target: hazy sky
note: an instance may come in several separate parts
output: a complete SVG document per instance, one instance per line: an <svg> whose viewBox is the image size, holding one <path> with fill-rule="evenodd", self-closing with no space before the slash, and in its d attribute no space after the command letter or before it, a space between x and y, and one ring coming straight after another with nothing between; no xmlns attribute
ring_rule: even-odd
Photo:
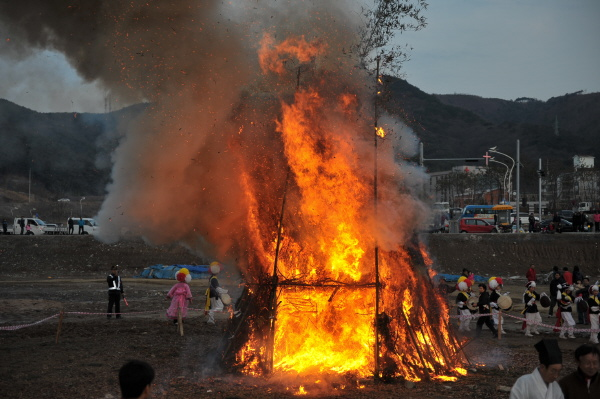
<svg viewBox="0 0 600 399"><path fill-rule="evenodd" d="M398 39L412 47L411 58L404 66L404 79L427 93L445 94L460 93L511 100L520 97L532 97L542 100L581 90L600 93L600 0L430 0L429 8L425 13L429 25L421 31L405 33ZM104 91L93 83L83 82L60 54L45 51L19 61L0 58L0 72L4 78L0 82L0 97L42 112L104 112ZM119 108L118 99L113 99L113 109ZM53 96L43 95L53 91Z"/></svg>

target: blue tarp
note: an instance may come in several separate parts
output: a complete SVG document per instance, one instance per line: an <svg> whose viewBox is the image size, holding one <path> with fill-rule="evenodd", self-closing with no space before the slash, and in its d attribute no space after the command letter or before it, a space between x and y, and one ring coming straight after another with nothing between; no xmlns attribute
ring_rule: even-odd
<svg viewBox="0 0 600 399"><path fill-rule="evenodd" d="M157 264L145 268L140 275L134 277L143 278L175 279L175 276L180 269L184 268L188 269L193 279L204 279L210 277L209 269L209 265L167 265Z"/></svg>

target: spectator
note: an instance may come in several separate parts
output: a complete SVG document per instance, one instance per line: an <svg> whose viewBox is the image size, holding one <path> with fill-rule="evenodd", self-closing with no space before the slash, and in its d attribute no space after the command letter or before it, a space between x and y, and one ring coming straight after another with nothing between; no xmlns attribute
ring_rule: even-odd
<svg viewBox="0 0 600 399"><path fill-rule="evenodd" d="M529 217L528 218L529 228L529 232L531 233L535 231L535 227L536 223L535 217L533 213L530 213ZM530 281L532 281L531 279Z"/></svg>
<svg viewBox="0 0 600 399"><path fill-rule="evenodd" d="M580 269L578 265L575 265L573 269L572 279L576 284L578 281L583 283L584 277L582 273L581 274Z"/></svg>
<svg viewBox="0 0 600 399"><path fill-rule="evenodd" d="M579 285L579 280L575 286L575 294L576 298L580 298L584 301L588 302L587 301L590 296L590 285L589 278L585 277ZM586 325L589 324L587 313L581 310L578 305L578 324L582 324Z"/></svg>
<svg viewBox="0 0 600 399"><path fill-rule="evenodd" d="M572 285L573 283L573 274L569 271L568 267L563 267L563 277L567 285Z"/></svg>
<svg viewBox="0 0 600 399"><path fill-rule="evenodd" d="M155 374L153 368L148 363L137 360L132 360L122 366L119 372L119 381L122 399L145 399L150 397L151 393L152 385L151 386Z"/></svg>
<svg viewBox="0 0 600 399"><path fill-rule="evenodd" d="M84 227L85 223L81 217L80 216L78 223L79 228L78 233L79 235L84 234Z"/></svg>
<svg viewBox="0 0 600 399"><path fill-rule="evenodd" d="M25 220L21 217L18 222L18 223L20 227L20 235L22 235L24 234L25 224Z"/></svg>
<svg viewBox="0 0 600 399"><path fill-rule="evenodd" d="M558 382L562 389L565 399L595 399L600 398L600 378L599 374L600 366L600 352L596 346L585 344L578 347L575 351L575 357L577 364L577 370L563 378Z"/></svg>
<svg viewBox="0 0 600 399"><path fill-rule="evenodd" d="M125 297L121 277L117 274L119 274L118 264L111 267L111 274L107 276L108 290L108 299L109 297L107 312L107 317L109 320L112 316L113 308L113 305L117 320L121 318L120 306L120 302L121 296Z"/></svg>
<svg viewBox="0 0 600 399"><path fill-rule="evenodd" d="M526 274L526 278L528 282L531 281L538 283L537 282L537 277L536 273L535 266L532 262Z"/></svg>
<svg viewBox="0 0 600 399"><path fill-rule="evenodd" d="M74 222L72 218L73 217L69 217L68 222L68 234L70 235L74 233Z"/></svg>
<svg viewBox="0 0 600 399"><path fill-rule="evenodd" d="M6 220L7 219L3 219L2 224L3 230L3 234L5 235L9 234L7 232L8 224Z"/></svg>
<svg viewBox="0 0 600 399"><path fill-rule="evenodd" d="M478 338L481 336L482 328L484 324L489 328L492 333L494 338L498 337L497 331L494 325L493 321L490 316L491 308L490 298L485 284L482 283L478 285L479 291L479 300L477 304L479 311L480 316L479 317L476 324L476 337Z"/></svg>
<svg viewBox="0 0 600 399"><path fill-rule="evenodd" d="M600 230L600 214L598 210L596 210L593 216L594 224L594 230L595 232L599 232Z"/></svg>
<svg viewBox="0 0 600 399"><path fill-rule="evenodd" d="M510 399L563 399L564 397L561 388L556 380L562 369L562 355L556 339L543 339L533 346L538 351L539 361L539 365L531 374L527 374L519 377L511 389L510 395Z"/></svg>

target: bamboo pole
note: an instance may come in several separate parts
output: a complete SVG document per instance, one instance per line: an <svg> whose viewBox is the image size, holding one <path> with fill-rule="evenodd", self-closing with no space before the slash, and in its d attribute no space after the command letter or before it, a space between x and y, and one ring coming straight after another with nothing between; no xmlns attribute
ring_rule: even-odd
<svg viewBox="0 0 600 399"><path fill-rule="evenodd" d="M64 317L64 312L62 309L60 312L59 320L57 328L57 332L56 336L55 343L58 344L60 334L62 329L62 325Z"/></svg>
<svg viewBox="0 0 600 399"><path fill-rule="evenodd" d="M498 328L497 332L498 340L500 340L502 336L502 310L499 310L498 315Z"/></svg>
<svg viewBox="0 0 600 399"><path fill-rule="evenodd" d="M178 331L179 331L181 336L185 335L184 334L183 329L183 325L182 312L181 307L178 307Z"/></svg>
<svg viewBox="0 0 600 399"><path fill-rule="evenodd" d="M429 381L430 377L429 370L424 359L423 354L419 346L418 341L415 336L409 321L402 307L401 305L399 309L406 323L408 332L410 337L413 342L414 346L416 349L427 378Z"/></svg>

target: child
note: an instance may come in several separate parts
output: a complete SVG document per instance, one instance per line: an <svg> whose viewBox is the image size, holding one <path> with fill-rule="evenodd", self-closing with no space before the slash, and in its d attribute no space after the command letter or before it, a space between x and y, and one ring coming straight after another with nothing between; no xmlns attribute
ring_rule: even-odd
<svg viewBox="0 0 600 399"><path fill-rule="evenodd" d="M189 285L189 283L192 279L187 268L181 268L176 275L177 283L172 287L167 295L168 300L172 298L171 304L167 311L167 317L173 321L177 326L179 313L180 311L181 313L182 322L187 316L188 303L192 301L192 294Z"/></svg>

